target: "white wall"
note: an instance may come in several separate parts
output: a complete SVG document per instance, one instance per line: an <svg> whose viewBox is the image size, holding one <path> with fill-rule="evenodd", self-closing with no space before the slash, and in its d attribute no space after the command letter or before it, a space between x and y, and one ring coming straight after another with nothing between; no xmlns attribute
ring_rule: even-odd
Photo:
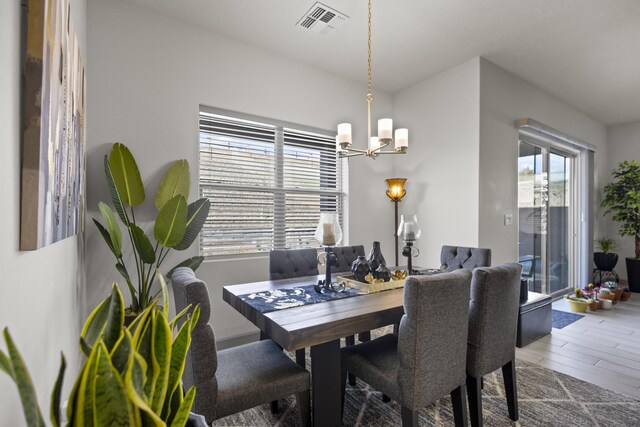
<svg viewBox="0 0 640 427"><path fill-rule="evenodd" d="M97 216L96 208L98 200L108 200L102 169L102 159L114 141L123 142L131 148L138 161L143 179L152 189L152 196L166 167L173 159L186 158L195 173L198 156L198 109L200 104L332 130L341 121L353 122L355 143L364 145L366 136L365 73L362 82L355 83L298 62L272 54L119 1L88 0L88 42L91 55L88 69L90 98L88 169L89 216ZM368 251L372 240L380 240L387 258L392 257L393 233L392 207L386 200L384 179L393 171L393 160L386 158L375 160L359 158L350 160L350 244L363 244ZM266 256L249 259L205 262L197 274L207 282L212 296L212 321L219 339L241 335L256 330L221 299L223 285L267 279L268 271ZM90 225L87 236L89 302L96 301L107 291L109 282L118 279L108 252L98 233ZM392 112L392 101L390 95L375 91L374 114L377 119ZM167 261L167 267L197 252L196 247ZM197 193L197 181L193 173L192 194ZM149 206L146 217L155 209Z"/></svg>
<svg viewBox="0 0 640 427"><path fill-rule="evenodd" d="M640 163L640 122L635 122L631 123L607 127L608 155L608 160L602 183L599 190L606 184L611 182L611 171L621 162L625 160L629 161L634 159ZM617 239L621 246L616 252L620 254L620 261L615 271L626 280L627 274L624 262L624 257L634 257L635 249L634 238L629 236L621 237L618 233L620 223L612 222L610 215L607 219L607 236Z"/></svg>
<svg viewBox="0 0 640 427"><path fill-rule="evenodd" d="M600 191L606 172L606 131L604 126L572 107L500 68L483 58L480 63L480 171L479 182L480 188L479 245L492 248L492 264L516 260L518 235L517 222L517 186L516 179L518 144L518 131L513 122L520 118L531 118L564 133L585 141L597 147L594 158L595 168L594 184L596 191ZM504 213L513 213L514 221L512 226L504 226ZM596 209L596 234L603 225ZM596 194L596 202L599 203L600 197Z"/></svg>
<svg viewBox="0 0 640 427"><path fill-rule="evenodd" d="M0 283L0 327L8 327L30 370L45 417L48 418L50 394L58 372L61 350L65 354L68 364L65 387L62 393L66 398L78 369L79 361L78 339L80 330L84 268L81 261L82 237L69 238L34 252L19 252L21 136L20 117L21 106L20 95L21 73L20 19L21 9L19 1L2 1L0 7L0 107L2 122L0 129L0 183L0 199L4 202L0 225L0 269L2 276ZM17 389L4 373L0 373L0 426L20 426L25 424ZM71 0L73 14L83 58L86 58L85 17L85 0ZM0 347L6 349L3 339Z"/></svg>
<svg viewBox="0 0 640 427"><path fill-rule="evenodd" d="M409 151L407 155L395 159L396 176L407 178L407 194L401 203L401 213L409 214L417 213L423 236L415 243L421 252L415 263L427 267L440 267L439 258L442 244L478 246L478 220L479 126L480 87L479 82L479 59L476 58L395 94L395 116L409 128Z"/></svg>

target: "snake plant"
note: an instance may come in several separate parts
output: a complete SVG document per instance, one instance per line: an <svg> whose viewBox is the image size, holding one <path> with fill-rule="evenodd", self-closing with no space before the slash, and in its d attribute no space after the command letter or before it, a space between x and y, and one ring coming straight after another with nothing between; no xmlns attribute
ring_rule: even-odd
<svg viewBox="0 0 640 427"><path fill-rule="evenodd" d="M67 409L67 426L159 426L184 427L196 394L193 387L184 393L181 380L192 331L199 318L199 306L178 328L176 322L186 314L187 309L180 313L172 320L168 320L168 301L166 285L159 275L164 299L162 310L155 306L155 301L139 314L130 326L124 327L124 302L119 288L114 284L110 295L91 313L84 326L80 340L80 348L87 357L79 373L69 397ZM9 354L0 351L0 369L12 378L18 387L28 427L46 426L38 405L35 390L23 360L6 328L4 334ZM65 362L62 356L61 368L52 393L50 416L52 426L60 426L60 396L65 368Z"/></svg>
<svg viewBox="0 0 640 427"><path fill-rule="evenodd" d="M169 253L173 249L181 251L188 249L196 239L206 220L211 205L206 197L187 205L190 186L190 174L187 159L175 161L164 176L155 195L155 205L157 213L153 227L153 241L137 223L134 208L142 205L145 200L145 190L136 161L130 150L123 144L115 143L109 156L105 155L104 162L105 175L115 213L104 201L98 204L104 224L95 219L92 219L116 260L115 267L125 280L131 296L131 313L136 314L148 307L157 295L152 289L156 275L155 271L160 268ZM197 256L183 261L174 268L185 266L195 271L203 261L203 257ZM123 232L116 215L122 224L133 254L134 272L131 259L126 259L124 252ZM173 268L167 275L169 279Z"/></svg>

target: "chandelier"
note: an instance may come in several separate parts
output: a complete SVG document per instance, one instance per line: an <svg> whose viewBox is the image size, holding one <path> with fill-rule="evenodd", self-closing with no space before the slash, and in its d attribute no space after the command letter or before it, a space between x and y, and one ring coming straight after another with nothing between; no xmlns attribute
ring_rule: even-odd
<svg viewBox="0 0 640 427"><path fill-rule="evenodd" d="M368 149L361 149L351 148L352 138L351 123L340 123L337 128L338 134L336 138L338 157L368 156L374 159L380 154L405 154L408 147L408 129L404 128L395 130L395 138L393 138L393 123L391 118L385 118L378 120L378 136L371 136L371 104L373 99L372 90L371 29L371 0L368 3L368 89L366 98L367 102L368 134L367 133ZM395 143L394 150L383 150L393 142Z"/></svg>

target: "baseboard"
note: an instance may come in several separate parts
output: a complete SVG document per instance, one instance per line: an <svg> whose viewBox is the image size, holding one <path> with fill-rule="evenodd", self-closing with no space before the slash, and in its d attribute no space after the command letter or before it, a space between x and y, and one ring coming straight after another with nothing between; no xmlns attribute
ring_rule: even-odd
<svg viewBox="0 0 640 427"><path fill-rule="evenodd" d="M248 333L225 338L216 341L216 346L218 350L222 350L233 347L253 342L258 341L260 336L259 332L252 332Z"/></svg>

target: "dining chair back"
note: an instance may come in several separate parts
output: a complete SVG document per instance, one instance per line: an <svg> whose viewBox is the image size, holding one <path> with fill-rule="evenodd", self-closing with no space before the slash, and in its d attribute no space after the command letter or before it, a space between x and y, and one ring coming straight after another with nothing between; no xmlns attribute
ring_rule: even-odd
<svg viewBox="0 0 640 427"><path fill-rule="evenodd" d="M515 262L493 267L480 267L473 270L468 326L469 330L466 368L467 374L467 385L472 426L482 426L481 378L497 369L502 368L509 415L515 422L518 418L515 366L515 349L519 307L521 266Z"/></svg>
<svg viewBox="0 0 640 427"><path fill-rule="evenodd" d="M363 245L359 245L355 246L348 246L334 247L332 252L336 255L337 261L337 265L332 266L332 272L335 273L350 272L351 270L352 262L356 260L358 256L365 256L365 251Z"/></svg>
<svg viewBox="0 0 640 427"><path fill-rule="evenodd" d="M197 391L192 410L204 416L208 424L219 418L295 394L298 408L300 425L310 426L310 375L308 371L294 363L272 340L265 340L223 350L217 351L214 331L209 322L211 310L209 295L206 284L197 278L191 269L181 266L172 273L172 285L177 313L188 307L190 313L196 305L200 305L200 318L191 333L191 344L187 355L183 378L185 388L196 387Z"/></svg>
<svg viewBox="0 0 640 427"><path fill-rule="evenodd" d="M399 325L398 334L389 334L371 341L342 349L342 364L343 388L347 370L401 404L403 426L417 426L418 410L447 394L451 395L456 426L466 425L466 404L465 399L466 359L471 271L460 269L453 272L427 276L412 276L406 279L404 290L404 314Z"/></svg>
<svg viewBox="0 0 640 427"><path fill-rule="evenodd" d="M319 275L317 258L318 252L316 248L306 248L305 249L273 250L269 252L269 280L275 280L315 275Z"/></svg>
<svg viewBox="0 0 640 427"><path fill-rule="evenodd" d="M477 267L487 267L491 265L491 249L485 248L461 247L444 245L441 250L441 265L440 269L444 271L451 271L462 268L465 268L471 271Z"/></svg>

